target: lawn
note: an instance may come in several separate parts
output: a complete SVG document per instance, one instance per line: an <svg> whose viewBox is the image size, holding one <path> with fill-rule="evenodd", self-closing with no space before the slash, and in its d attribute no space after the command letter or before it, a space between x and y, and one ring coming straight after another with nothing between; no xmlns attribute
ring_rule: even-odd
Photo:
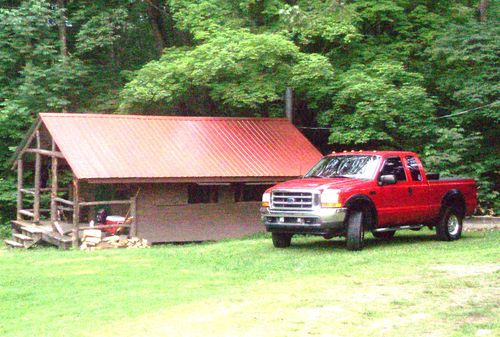
<svg viewBox="0 0 500 337"><path fill-rule="evenodd" d="M294 238L291 248L282 250L273 249L269 235L260 235L247 239L199 244L158 246L140 250L113 250L89 252L63 251L48 248L25 251L10 251L0 248L0 336L306 336L498 336L500 332L500 232L484 232L466 233L461 240L454 242L438 242L429 230L417 232L400 232L392 242L384 242L368 237L366 249L360 252L346 252L344 240L338 239L327 241L318 238L304 237Z"/></svg>

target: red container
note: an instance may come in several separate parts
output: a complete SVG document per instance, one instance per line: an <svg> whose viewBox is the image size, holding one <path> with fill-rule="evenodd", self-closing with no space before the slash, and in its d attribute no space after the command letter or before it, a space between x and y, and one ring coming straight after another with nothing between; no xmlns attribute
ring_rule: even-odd
<svg viewBox="0 0 500 337"><path fill-rule="evenodd" d="M121 216L116 216L112 215L106 217L106 225L115 225L113 224L119 225L123 224L125 220L125 218ZM117 231L120 226L115 226L117 227L106 228L102 229L103 231L108 232L112 234L116 234Z"/></svg>

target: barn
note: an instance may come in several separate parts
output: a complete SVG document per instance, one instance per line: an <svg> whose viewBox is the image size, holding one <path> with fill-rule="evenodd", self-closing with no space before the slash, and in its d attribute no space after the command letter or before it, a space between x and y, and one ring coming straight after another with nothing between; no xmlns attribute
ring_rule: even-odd
<svg viewBox="0 0 500 337"><path fill-rule="evenodd" d="M319 152L286 118L233 118L57 113L42 113L16 151L13 167L18 171L17 219L12 222L14 232L27 228L42 228L48 240L70 242L76 247L82 229L87 228L99 209L105 207L109 214L120 215L129 219L130 234L143 238L153 243L213 240L248 235L262 230L259 221L259 201L264 190L277 182L301 176L322 157ZM59 227L58 234L53 227L56 221Z"/></svg>

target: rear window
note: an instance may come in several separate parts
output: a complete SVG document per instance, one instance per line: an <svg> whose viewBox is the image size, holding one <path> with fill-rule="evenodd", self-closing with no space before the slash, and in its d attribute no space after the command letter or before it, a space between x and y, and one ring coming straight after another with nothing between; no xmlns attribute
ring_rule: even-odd
<svg viewBox="0 0 500 337"><path fill-rule="evenodd" d="M411 176L413 181L422 181L422 175L420 171L420 169L416 160L415 157L411 156L407 156L405 159L410 171Z"/></svg>

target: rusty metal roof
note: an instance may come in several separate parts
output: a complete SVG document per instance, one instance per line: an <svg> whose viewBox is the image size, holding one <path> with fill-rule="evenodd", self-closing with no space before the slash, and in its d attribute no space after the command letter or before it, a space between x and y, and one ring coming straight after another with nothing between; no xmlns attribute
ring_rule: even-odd
<svg viewBox="0 0 500 337"><path fill-rule="evenodd" d="M49 113L41 113L40 117L73 171L77 178L90 180L129 181L160 180L168 181L176 179L190 181L186 178L204 178L208 181L214 178L223 181L232 178L251 178L257 179L295 177L303 174L321 158L321 153L285 118L233 118L154 116Z"/></svg>

